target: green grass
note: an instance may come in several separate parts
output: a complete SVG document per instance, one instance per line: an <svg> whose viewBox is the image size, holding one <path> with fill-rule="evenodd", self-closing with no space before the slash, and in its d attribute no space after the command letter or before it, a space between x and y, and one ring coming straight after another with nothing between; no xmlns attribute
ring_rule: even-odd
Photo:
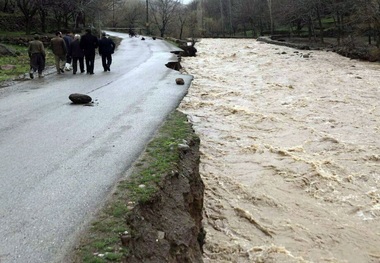
<svg viewBox="0 0 380 263"><path fill-rule="evenodd" d="M0 82L17 78L21 75L29 72L30 66L30 62L27 50L29 48L25 46L9 45L4 45L8 48L14 52L17 56L0 56L0 66L2 67L8 65L12 66L11 69L0 68ZM54 65L54 57L52 53L49 49L45 48L46 54L46 67Z"/></svg>
<svg viewBox="0 0 380 263"><path fill-rule="evenodd" d="M24 37L26 36L25 32L19 31L6 31L0 30L0 36L13 37ZM6 15L13 16L13 14L12 14L8 14ZM3 12L2 16L5 16Z"/></svg>
<svg viewBox="0 0 380 263"><path fill-rule="evenodd" d="M83 236L70 262L95 263L120 262L123 257L128 254L128 248L121 246L120 234L128 230L126 223L126 217L135 204L143 204L150 201L153 197L157 189L157 184L163 176L170 174L177 166L179 160L178 145L190 136L194 136L191 125L187 122L187 116L175 110L168 118L148 145L145 151L133 167L131 175L120 182L112 196L93 222L88 230Z"/></svg>

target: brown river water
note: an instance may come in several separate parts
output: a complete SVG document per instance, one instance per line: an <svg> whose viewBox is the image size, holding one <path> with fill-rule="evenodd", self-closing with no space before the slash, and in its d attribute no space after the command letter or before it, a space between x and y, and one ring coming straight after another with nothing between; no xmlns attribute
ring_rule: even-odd
<svg viewBox="0 0 380 263"><path fill-rule="evenodd" d="M205 184L204 223L207 232L204 257L205 263L244 262L329 262L380 263L380 64L352 60L331 52L321 51L298 51L291 48L263 43L252 39L203 39L196 44L197 56L183 58L181 64L184 68L184 73L193 75L194 79L187 95L178 108L187 114L201 140L201 156L200 173Z"/></svg>

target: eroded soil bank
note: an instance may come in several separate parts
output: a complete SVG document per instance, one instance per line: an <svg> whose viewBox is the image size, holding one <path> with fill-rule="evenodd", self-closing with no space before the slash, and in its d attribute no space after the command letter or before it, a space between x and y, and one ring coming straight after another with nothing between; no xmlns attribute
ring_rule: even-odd
<svg viewBox="0 0 380 263"><path fill-rule="evenodd" d="M201 154L200 173L205 185L205 202L204 225L207 232L204 257L204 262L341 262L374 263L380 261L380 119L379 98L380 65L376 63L362 62L344 57L332 52L318 51L302 51L255 41L251 39L203 39L197 45L197 57L183 58L181 63L187 73L195 76L188 94L180 106L180 110L187 114L201 140Z"/></svg>
<svg viewBox="0 0 380 263"><path fill-rule="evenodd" d="M134 263L155 263L160 262L183 263L199 263L203 262L202 255L202 249L205 234L202 225L203 200L204 192L204 185L199 174L199 137L193 136L187 140L186 144L182 144L178 149L178 153L180 158L176 169L161 178L158 184L158 190L150 200L140 204L137 204L127 216L127 223L130 234L122 239L124 244L128 249L128 255L123 262Z"/></svg>

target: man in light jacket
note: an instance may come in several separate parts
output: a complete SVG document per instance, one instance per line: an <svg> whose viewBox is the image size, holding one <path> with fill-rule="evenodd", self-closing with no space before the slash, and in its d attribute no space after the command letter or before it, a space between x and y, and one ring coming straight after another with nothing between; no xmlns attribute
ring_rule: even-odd
<svg viewBox="0 0 380 263"><path fill-rule="evenodd" d="M59 74L64 73L64 67L66 62L67 48L65 42L62 37L62 33L60 32L56 32L56 36L55 37L51 39L51 48L53 53L55 57L55 63L58 75Z"/></svg>

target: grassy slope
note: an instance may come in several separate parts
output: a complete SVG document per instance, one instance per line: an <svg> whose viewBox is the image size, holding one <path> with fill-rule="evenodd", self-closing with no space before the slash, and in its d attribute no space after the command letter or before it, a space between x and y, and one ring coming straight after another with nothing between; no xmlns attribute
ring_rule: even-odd
<svg viewBox="0 0 380 263"><path fill-rule="evenodd" d="M194 136L191 125L188 123L186 115L175 110L168 118L148 145L145 151L135 163L130 176L122 179L119 183L107 204L98 214L96 218L91 225L81 237L74 250L68 257L69 262L97 263L112 262L120 262L124 255L128 254L128 249L121 246L120 235L129 229L125 219L128 212L133 208L134 204L147 202L152 195L156 190L156 184L161 178L161 176L167 174L173 170L178 161L179 156L176 150L179 144L183 143L184 139Z"/></svg>
<svg viewBox="0 0 380 263"><path fill-rule="evenodd" d="M7 47L11 50L15 52L17 56L0 56L0 82L1 82L18 78L19 76L29 72L30 66L29 61L28 51L27 53L28 48L27 46L5 45ZM46 67L53 66L54 64L54 57L50 49L46 48ZM12 66L9 70L2 67L6 65Z"/></svg>

